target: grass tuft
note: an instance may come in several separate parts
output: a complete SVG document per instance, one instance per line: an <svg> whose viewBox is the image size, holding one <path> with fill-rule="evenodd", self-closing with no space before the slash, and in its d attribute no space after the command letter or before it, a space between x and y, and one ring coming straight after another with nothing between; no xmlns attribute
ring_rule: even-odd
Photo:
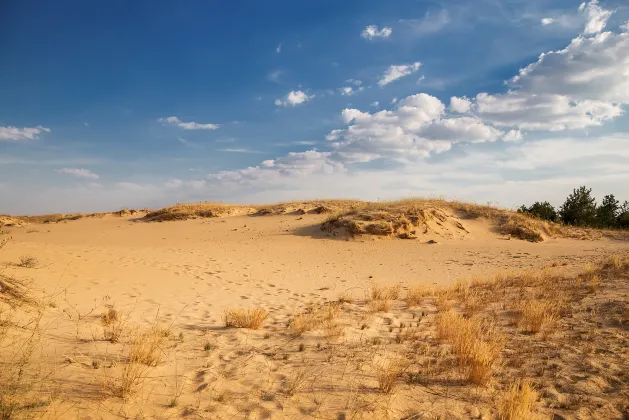
<svg viewBox="0 0 629 420"><path fill-rule="evenodd" d="M527 379L523 380L516 380L509 389L503 396L498 407L498 418L501 420L527 420L531 418L533 409L538 396L538 394L531 385L530 380Z"/></svg>
<svg viewBox="0 0 629 420"><path fill-rule="evenodd" d="M230 308L225 311L223 318L226 327L231 328L244 328L258 330L269 315L267 311L261 308L246 309L238 308Z"/></svg>

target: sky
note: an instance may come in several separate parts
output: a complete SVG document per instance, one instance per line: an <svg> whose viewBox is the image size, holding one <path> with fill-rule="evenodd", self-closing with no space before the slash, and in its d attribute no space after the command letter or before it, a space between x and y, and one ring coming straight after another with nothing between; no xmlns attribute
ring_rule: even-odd
<svg viewBox="0 0 629 420"><path fill-rule="evenodd" d="M439 197L512 207L544 200L559 206L572 189L586 184L598 198L610 193L629 201L629 4L621 0L580 2L561 0L391 1L359 0L299 2L285 0L213 2L203 1L7 1L0 4L0 213L25 214L113 211L125 208L156 208L180 202L211 201L252 204L318 198L385 200L413 197Z"/></svg>

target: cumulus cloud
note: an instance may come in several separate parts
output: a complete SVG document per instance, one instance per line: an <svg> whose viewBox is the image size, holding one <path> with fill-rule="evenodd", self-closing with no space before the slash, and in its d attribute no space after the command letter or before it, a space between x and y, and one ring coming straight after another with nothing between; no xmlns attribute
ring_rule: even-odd
<svg viewBox="0 0 629 420"><path fill-rule="evenodd" d="M56 172L73 176L81 178L92 179L99 179L100 177L99 175L90 171L90 170L78 168L63 168L56 170Z"/></svg>
<svg viewBox="0 0 629 420"><path fill-rule="evenodd" d="M374 107L378 107L380 105L379 101L373 101L375 102L371 103L371 106Z"/></svg>
<svg viewBox="0 0 629 420"><path fill-rule="evenodd" d="M289 107L293 107L306 102L314 98L314 95L308 95L304 92L300 90L296 91L292 91L287 94L284 98L275 100L275 105L280 106Z"/></svg>
<svg viewBox="0 0 629 420"><path fill-rule="evenodd" d="M286 155L273 160L265 160L259 166L251 167L245 169L233 171L224 171L214 174L210 174L208 178L210 182L231 183L245 185L263 183L272 184L280 182L284 178L302 178L309 175L318 174L328 174L345 171L343 164L333 157L331 152L321 152L314 150L310 150L303 152L291 152Z"/></svg>
<svg viewBox="0 0 629 420"><path fill-rule="evenodd" d="M520 128L526 130L545 130L554 131L585 128L591 126L598 126L623 114L623 105L629 104L629 31L623 28L621 33L605 32L596 34L590 37L578 36L564 49L541 54L537 61L521 69L519 73L508 82L510 89L506 94L495 94L480 93L474 99L471 109L476 116L495 125ZM585 8L593 7L590 2Z"/></svg>
<svg viewBox="0 0 629 420"><path fill-rule="evenodd" d="M375 38L388 38L392 33L392 29L388 27L384 27L379 29L377 25L369 25L361 32L361 36L365 39L372 40Z"/></svg>
<svg viewBox="0 0 629 420"><path fill-rule="evenodd" d="M15 127L11 126L2 126L0 129L0 141L5 140L12 140L16 141L29 140L35 140L39 138L39 134L43 132L50 132L50 129L42 126L38 126L31 128L26 127L22 128Z"/></svg>
<svg viewBox="0 0 629 420"><path fill-rule="evenodd" d="M397 65L391 65L384 73L379 80L378 83L381 87L401 78L409 75L419 70L421 66L421 62L416 62L411 64Z"/></svg>
<svg viewBox="0 0 629 420"><path fill-rule="evenodd" d="M541 24L544 25L548 25L552 24L555 20L552 18L545 18L541 19Z"/></svg>
<svg viewBox="0 0 629 420"><path fill-rule="evenodd" d="M175 116L170 116L172 117L159 118L158 121L165 125L172 125L176 126L185 130L214 130L219 128L219 125L215 124L203 124L195 122L182 122L179 118Z"/></svg>
<svg viewBox="0 0 629 420"><path fill-rule="evenodd" d="M444 104L436 97L422 93L401 99L394 109L371 113L353 109L344 109L341 117L348 127L330 132L326 138L330 143L331 149L337 153L334 157L346 163L365 162L381 158L410 158L423 157L449 150L454 143L463 142L486 142L498 140L503 133L498 129L484 123L476 117L453 117L446 114Z"/></svg>
<svg viewBox="0 0 629 420"><path fill-rule="evenodd" d="M579 10L586 18L586 25L584 31L586 35L599 33L604 29L610 16L612 15L612 11L601 8L598 4L598 0L592 0L586 4L585 2L580 5Z"/></svg>
<svg viewBox="0 0 629 420"><path fill-rule="evenodd" d="M464 97L461 98L454 96L450 100L450 105L449 107L450 111L458 113L465 113L469 111L472 103L468 98Z"/></svg>

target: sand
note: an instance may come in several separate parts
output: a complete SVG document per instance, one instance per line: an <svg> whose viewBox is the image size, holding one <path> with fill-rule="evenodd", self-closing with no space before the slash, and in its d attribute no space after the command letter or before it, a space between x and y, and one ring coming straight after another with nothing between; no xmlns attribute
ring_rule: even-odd
<svg viewBox="0 0 629 420"><path fill-rule="evenodd" d="M308 398L265 396L261 377L275 396L274 381L284 384L296 371L281 376L282 363L295 363L303 355L294 348L299 341L316 347L316 337L296 341L283 335L288 317L310 304L334 301L344 293L362 300L372 283L433 286L450 285L459 279L490 276L500 272L548 268L568 273L580 271L586 263L609 255L629 252L629 242L609 239L585 240L558 238L535 243L507 238L492 231L490 222L482 219L465 220L466 235L437 234L416 241L365 236L350 239L321 231L320 226L326 216L314 214L295 215L237 216L156 223L138 221L142 214L122 217L113 215L55 223L5 228L12 239L0 255L5 264L3 274L32 280L31 289L50 303L45 318L45 343L40 350L59 387L55 401L39 412L43 416L62 418L122 418L126 417L167 418L190 415L200 418L346 418L341 403L315 402L322 389ZM143 391L130 401L108 395L104 386L112 360L123 364L126 344L104 342L99 316L110 305L122 313L131 330L150 327L155 321L172 329L167 351L144 385ZM224 330L222 316L226 308L257 306L270 311L265 330ZM321 356L302 363L303 375L316 376L311 369L328 360ZM38 259L35 269L15 266L22 255L32 255ZM381 418L383 411L364 409L357 418ZM286 345L292 349L289 361L279 358ZM346 362L351 359L347 346L337 357ZM401 312L390 318L399 323L411 315ZM203 343L211 343L212 351L202 351ZM351 342L354 333L348 332L343 340ZM93 360L103 365L94 370ZM267 350L250 351L251 346ZM169 406L176 395L178 403ZM458 411L463 418L470 413ZM271 371L279 375L271 380Z"/></svg>

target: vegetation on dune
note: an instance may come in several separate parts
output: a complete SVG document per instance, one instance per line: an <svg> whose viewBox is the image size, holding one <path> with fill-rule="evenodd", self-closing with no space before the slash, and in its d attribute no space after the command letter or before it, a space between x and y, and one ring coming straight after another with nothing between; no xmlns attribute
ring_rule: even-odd
<svg viewBox="0 0 629 420"><path fill-rule="evenodd" d="M600 205L597 205L596 200L592 195L592 190L582 186L573 191L566 199L564 203L558 211L548 202L536 202L532 205L528 207L524 205L519 208L517 212L533 216L539 219L554 222L560 222L566 225L572 226L596 228L629 228L629 201L625 201L621 204L613 194L605 195Z"/></svg>

